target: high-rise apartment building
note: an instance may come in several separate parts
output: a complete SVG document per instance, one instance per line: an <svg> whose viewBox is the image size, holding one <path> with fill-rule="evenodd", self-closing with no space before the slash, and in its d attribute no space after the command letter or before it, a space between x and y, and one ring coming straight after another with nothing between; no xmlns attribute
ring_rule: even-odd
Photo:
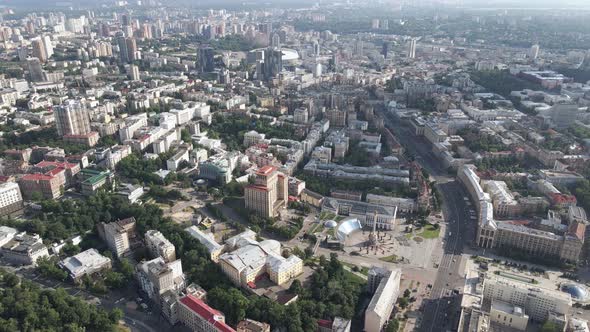
<svg viewBox="0 0 590 332"><path fill-rule="evenodd" d="M126 38L125 42L126 44L127 49L128 61L131 62L139 59L138 55L138 51L136 41L134 38Z"/></svg>
<svg viewBox="0 0 590 332"><path fill-rule="evenodd" d="M269 47L264 52L264 62L263 67L264 79L268 81L277 76L283 69L282 52L279 48L275 48Z"/></svg>
<svg viewBox="0 0 590 332"><path fill-rule="evenodd" d="M130 251L130 235L133 235L135 231L135 219L132 217L126 219L120 220L106 224L101 222L98 226L98 232L100 237L106 241L109 248L118 258Z"/></svg>
<svg viewBox="0 0 590 332"><path fill-rule="evenodd" d="M413 38L411 39L410 40L408 44L407 57L407 58L412 59L414 59L416 55L416 46L417 40L414 38Z"/></svg>
<svg viewBox="0 0 590 332"><path fill-rule="evenodd" d="M42 62L46 62L48 58L43 41L43 40L39 38L37 39L32 40L32 52L33 56L37 58Z"/></svg>
<svg viewBox="0 0 590 332"><path fill-rule="evenodd" d="M272 166L263 166L255 174L254 184L250 185L245 188L245 204L246 208L254 212L256 215L267 218L271 218L277 216L279 209L285 206L288 198L288 177L278 171L276 167Z"/></svg>
<svg viewBox="0 0 590 332"><path fill-rule="evenodd" d="M129 62L129 56L127 48L126 38L123 36L118 36L116 39L119 50L119 58L120 62L125 63Z"/></svg>
<svg viewBox="0 0 590 332"><path fill-rule="evenodd" d="M207 46L203 46L198 49L197 54L197 68L200 73L212 72L215 68L214 55L214 49Z"/></svg>
<svg viewBox="0 0 590 332"><path fill-rule="evenodd" d="M538 57L540 49L540 46L537 44L533 44L535 45L532 45L529 52L529 56L532 60L536 60Z"/></svg>
<svg viewBox="0 0 590 332"><path fill-rule="evenodd" d="M54 113L57 130L60 136L73 135L81 135L89 133L91 131L89 114L85 107L81 102L73 100L68 100L63 105L54 107Z"/></svg>
<svg viewBox="0 0 590 332"><path fill-rule="evenodd" d="M134 81L138 81L140 80L140 76L139 67L136 65L130 65L128 71L129 77Z"/></svg>
<svg viewBox="0 0 590 332"><path fill-rule="evenodd" d="M43 45L47 58L50 58L53 54L54 53L53 49L53 45L50 37L46 35L41 38L43 43Z"/></svg>

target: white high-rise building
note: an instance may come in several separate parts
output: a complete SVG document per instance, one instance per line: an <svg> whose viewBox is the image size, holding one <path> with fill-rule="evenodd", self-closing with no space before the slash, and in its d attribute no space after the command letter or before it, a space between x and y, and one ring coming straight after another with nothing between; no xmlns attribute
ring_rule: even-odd
<svg viewBox="0 0 590 332"><path fill-rule="evenodd" d="M407 58L412 59L414 59L416 55L416 46L417 40L414 38L410 39L408 46L407 57Z"/></svg>
<svg viewBox="0 0 590 332"><path fill-rule="evenodd" d="M538 57L540 49L540 46L537 44L533 44L535 45L532 45L530 50L529 53L529 57L534 60L536 60Z"/></svg>
<svg viewBox="0 0 590 332"><path fill-rule="evenodd" d="M399 295L399 291L401 276L401 269L396 269L391 271L384 269L374 267L369 271L368 278L368 291L374 294L365 312L365 320L364 331L371 332L378 332L382 331L384 325L391 315L395 304Z"/></svg>
<svg viewBox="0 0 590 332"><path fill-rule="evenodd" d="M54 54L53 45L50 37L46 35L42 37L43 45L47 58L49 58Z"/></svg>
<svg viewBox="0 0 590 332"><path fill-rule="evenodd" d="M140 76L139 67L136 65L131 65L129 68L129 75L132 81L138 81L140 80Z"/></svg>

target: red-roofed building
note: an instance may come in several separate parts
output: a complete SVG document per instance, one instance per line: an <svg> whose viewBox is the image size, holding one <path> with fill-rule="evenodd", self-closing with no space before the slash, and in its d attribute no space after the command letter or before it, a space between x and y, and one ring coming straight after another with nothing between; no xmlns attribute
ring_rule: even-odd
<svg viewBox="0 0 590 332"><path fill-rule="evenodd" d="M44 199L56 199L62 195L62 189L65 183L65 172L62 168L60 173L54 175L42 174L38 173L25 175L19 179L18 183L22 194L25 199L32 199L34 193L40 193Z"/></svg>
<svg viewBox="0 0 590 332"><path fill-rule="evenodd" d="M87 132L89 133L74 135L64 135L63 137L64 141L74 144L78 144L86 146L91 147L97 144L100 137L98 133L99 132Z"/></svg>
<svg viewBox="0 0 590 332"><path fill-rule="evenodd" d="M577 200L575 196L558 193L553 193L549 195L550 200L552 205L559 207L565 207L574 206L577 204Z"/></svg>
<svg viewBox="0 0 590 332"><path fill-rule="evenodd" d="M49 172L55 172L56 169L60 169L65 170L65 186L67 187L72 186L75 182L76 176L80 171L80 165L74 163L54 161L50 161L44 160L34 166L38 171L46 174Z"/></svg>
<svg viewBox="0 0 590 332"><path fill-rule="evenodd" d="M192 295L187 295L179 300L179 304L178 317L180 321L192 331L205 332L215 332L219 331L224 332L235 332L235 330L225 323L225 318L223 314L217 310L213 309L200 299Z"/></svg>

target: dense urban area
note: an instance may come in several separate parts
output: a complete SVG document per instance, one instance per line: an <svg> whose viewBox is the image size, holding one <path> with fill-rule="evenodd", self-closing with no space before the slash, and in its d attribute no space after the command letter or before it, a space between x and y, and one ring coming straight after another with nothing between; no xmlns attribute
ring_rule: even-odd
<svg viewBox="0 0 590 332"><path fill-rule="evenodd" d="M52 1L0 1L0 331L21 331L374 332L511 332L515 331L590 332L590 223L586 213L590 207L590 5L584 1L423 1L389 0L216 1L148 0Z"/></svg>

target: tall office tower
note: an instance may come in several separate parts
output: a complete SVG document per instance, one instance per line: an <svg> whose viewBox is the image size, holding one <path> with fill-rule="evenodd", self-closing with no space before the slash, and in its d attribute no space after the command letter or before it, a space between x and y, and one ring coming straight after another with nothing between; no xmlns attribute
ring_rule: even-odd
<svg viewBox="0 0 590 332"><path fill-rule="evenodd" d="M412 59L414 59L416 55L416 39L414 38L410 39L408 46L407 57L407 58Z"/></svg>
<svg viewBox="0 0 590 332"><path fill-rule="evenodd" d="M268 35L272 32L272 23L263 23L259 25L259 31Z"/></svg>
<svg viewBox="0 0 590 332"><path fill-rule="evenodd" d="M382 47L382 54L386 60L388 58L390 45L388 42L384 42L384 43Z"/></svg>
<svg viewBox="0 0 590 332"><path fill-rule="evenodd" d="M221 37L225 37L226 33L226 25L225 21L223 21L217 26L216 27L216 36Z"/></svg>
<svg viewBox="0 0 590 332"><path fill-rule="evenodd" d="M538 57L540 49L540 46L537 44L533 44L535 45L532 45L530 50L529 53L529 58L536 60Z"/></svg>
<svg viewBox="0 0 590 332"><path fill-rule="evenodd" d="M372 29L379 29L380 25L380 20L378 19L372 19L372 21L371 25Z"/></svg>
<svg viewBox="0 0 590 332"><path fill-rule="evenodd" d="M130 62L133 61L138 60L136 40L134 38L130 37L131 38L126 38L126 43L128 58Z"/></svg>
<svg viewBox="0 0 590 332"><path fill-rule="evenodd" d="M201 46L197 51L197 67L200 73L211 72L215 69L214 54L214 49L208 46Z"/></svg>
<svg viewBox="0 0 590 332"><path fill-rule="evenodd" d="M32 42L33 56L37 58L42 62L46 62L47 60L47 56L43 42L41 39L34 39Z"/></svg>
<svg viewBox="0 0 590 332"><path fill-rule="evenodd" d="M355 42L354 47L354 51L355 55L359 56L363 56L364 50L364 44L362 39L357 39Z"/></svg>
<svg viewBox="0 0 590 332"><path fill-rule="evenodd" d="M130 24L130 20L131 22L129 15L125 14L124 13L121 17L121 21L123 26L129 26Z"/></svg>
<svg viewBox="0 0 590 332"><path fill-rule="evenodd" d="M104 23L99 23L98 26L98 32L100 36L105 37L109 37L110 35L110 29L108 24Z"/></svg>
<svg viewBox="0 0 590 332"><path fill-rule="evenodd" d="M271 218L278 215L278 210L286 205L288 197L288 177L282 173L278 172L277 168L273 166L264 166L256 171L255 176L254 184L248 185L245 189L245 204L246 208L254 212L256 215L267 218Z"/></svg>
<svg viewBox="0 0 590 332"><path fill-rule="evenodd" d="M331 64L331 69L335 72L337 72L339 68L339 60L338 55L335 51L332 55Z"/></svg>
<svg viewBox="0 0 590 332"><path fill-rule="evenodd" d="M266 81L268 81L276 77L283 70L282 55L282 51L279 49L277 49L270 47L265 50L264 57L264 77Z"/></svg>
<svg viewBox="0 0 590 332"><path fill-rule="evenodd" d="M119 47L119 56L120 62L126 63L129 62L129 57L127 47L126 38L123 36L118 36L116 39L118 47Z"/></svg>
<svg viewBox="0 0 590 332"><path fill-rule="evenodd" d="M216 38L216 30L213 26L209 25L207 25L203 30L203 36L208 40L212 40Z"/></svg>
<svg viewBox="0 0 590 332"><path fill-rule="evenodd" d="M272 36L271 45L273 48L280 48L281 46L280 40L280 36L276 33L275 32Z"/></svg>
<svg viewBox="0 0 590 332"><path fill-rule="evenodd" d="M50 58L54 53L53 49L53 45L49 36L43 36L42 39L43 44L45 52L47 56L47 58Z"/></svg>
<svg viewBox="0 0 590 332"><path fill-rule="evenodd" d="M385 19L386 20L381 20L381 22L380 26L382 30L388 30L389 28L389 21Z"/></svg>
<svg viewBox="0 0 590 332"><path fill-rule="evenodd" d="M38 58L31 58L27 59L27 64L30 78L32 82L40 82L45 81L45 76L40 62Z"/></svg>
<svg viewBox="0 0 590 332"><path fill-rule="evenodd" d="M26 61L28 54L27 48L25 47L19 47L17 51L17 56L18 54L19 61Z"/></svg>
<svg viewBox="0 0 590 332"><path fill-rule="evenodd" d="M74 100L68 100L62 105L54 107L54 115L57 129L59 136L70 135L80 135L89 133L91 131L89 114L84 105L78 101Z"/></svg>
<svg viewBox="0 0 590 332"><path fill-rule="evenodd" d="M316 41L318 40L314 41L313 46L313 52L314 56L319 56L320 54L320 45L318 41Z"/></svg>

